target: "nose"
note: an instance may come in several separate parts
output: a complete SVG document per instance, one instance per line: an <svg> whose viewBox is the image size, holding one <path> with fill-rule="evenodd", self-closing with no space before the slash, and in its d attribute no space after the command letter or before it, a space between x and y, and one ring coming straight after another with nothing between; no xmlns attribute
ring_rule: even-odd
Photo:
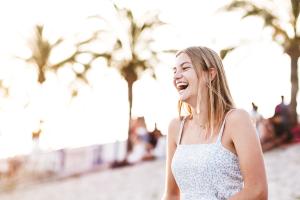
<svg viewBox="0 0 300 200"><path fill-rule="evenodd" d="M181 74L180 70L179 70L175 72L174 75L174 80L179 79L182 77L182 72Z"/></svg>

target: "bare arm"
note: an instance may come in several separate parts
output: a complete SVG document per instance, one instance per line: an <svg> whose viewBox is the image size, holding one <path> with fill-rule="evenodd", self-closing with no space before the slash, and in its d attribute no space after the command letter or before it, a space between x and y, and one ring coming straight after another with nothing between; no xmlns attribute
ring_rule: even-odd
<svg viewBox="0 0 300 200"><path fill-rule="evenodd" d="M242 175L244 180L244 188L239 192L230 198L229 200L267 200L268 196L266 175L263 158L261 147L259 140L255 132L255 128L251 123L251 119L249 115L246 111L242 110L237 110L229 114L227 121L228 133L230 133L233 142L238 156Z"/></svg>
<svg viewBox="0 0 300 200"><path fill-rule="evenodd" d="M171 171L171 162L175 151L177 146L176 142L178 137L179 128L180 120L178 119L174 119L170 122L169 126L167 138L167 148L166 167L166 172L165 187L165 191L162 200L179 200L180 196L179 189L177 185L173 175Z"/></svg>

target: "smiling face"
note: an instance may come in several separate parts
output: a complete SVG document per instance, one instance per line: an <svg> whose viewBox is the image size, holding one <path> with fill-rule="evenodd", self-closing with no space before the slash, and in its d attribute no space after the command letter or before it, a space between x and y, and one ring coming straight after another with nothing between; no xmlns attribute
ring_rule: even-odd
<svg viewBox="0 0 300 200"><path fill-rule="evenodd" d="M181 114L182 108L187 108L185 109L191 117L195 114L203 119L209 119L209 124L208 128L212 130L216 124L221 125L226 112L234 108L234 104L227 82L221 59L216 52L209 48L201 46L192 46L179 51L176 55L176 61L173 69L174 71L174 85L179 93L180 99L178 102L178 113L181 118ZM213 130L210 134L213 135Z"/></svg>
<svg viewBox="0 0 300 200"><path fill-rule="evenodd" d="M198 78L197 74L191 60L186 53L180 53L176 58L175 65L173 69L174 71L174 76L173 83L179 94L180 100L189 104L193 106L196 105L198 90L199 87ZM200 80L200 84L201 86L201 82Z"/></svg>

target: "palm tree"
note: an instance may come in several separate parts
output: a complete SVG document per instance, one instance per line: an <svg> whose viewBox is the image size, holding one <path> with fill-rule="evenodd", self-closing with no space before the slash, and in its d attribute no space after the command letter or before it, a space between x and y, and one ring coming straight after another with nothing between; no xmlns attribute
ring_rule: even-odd
<svg viewBox="0 0 300 200"><path fill-rule="evenodd" d="M49 71L58 72L56 71L68 64L73 64L77 63L83 66L83 70L79 71L74 68L71 68L76 76L76 80L81 80L87 84L89 83L85 75L90 68L93 60L99 57L103 57L109 60L110 55L106 53L98 53L88 50L86 46L91 43L98 39L98 37L101 31L95 32L88 38L84 40L76 42L73 46L73 50L64 58L54 63L50 62L50 57L55 50L67 40L59 37L55 42L51 43L50 40L45 37L44 25L36 25L34 28L34 33L32 38L28 42L28 46L31 53L30 58L26 58L16 57L21 59L30 64L34 64L37 70L37 82L42 85L46 80L45 74ZM91 59L86 63L81 63L77 57L84 54L89 54ZM33 139L38 140L41 132L41 129L37 132L33 132L32 135ZM77 94L77 90L76 88L71 91L72 97L75 97Z"/></svg>
<svg viewBox="0 0 300 200"><path fill-rule="evenodd" d="M130 9L126 8L121 8L114 4L114 9L120 23L123 29L123 32L126 37L122 39L122 36L116 34L116 41L114 50L112 52L112 61L111 66L116 67L119 71L122 76L126 81L128 85L129 118L128 134L127 151L131 151L132 145L130 141L132 112L133 92L133 85L139 78L142 73L147 70L151 72L153 77L155 78L154 70L153 66L158 62L158 50L151 49L151 45L154 40L151 36L151 32L156 28L164 24L159 18L157 13L151 12L145 16L145 20L137 19L134 14ZM98 17L102 19L100 16L95 16Z"/></svg>
<svg viewBox="0 0 300 200"><path fill-rule="evenodd" d="M242 19L251 16L255 16L261 18L264 22L264 27L268 27L273 30L272 39L279 45L283 48L284 52L290 57L291 63L291 76L290 74L291 82L291 97L290 106L292 117L292 124L297 124L297 95L299 87L298 78L298 60L300 56L300 37L297 25L300 8L300 0L289 0L291 8L290 18L288 23L282 20L270 10L266 8L261 7L254 3L249 0L236 0L225 6L225 11L232 11L239 10L243 12Z"/></svg>
<svg viewBox="0 0 300 200"><path fill-rule="evenodd" d="M28 41L28 45L31 55L29 58L20 58L28 63L34 64L37 70L38 77L37 79L38 83L42 84L46 79L45 75L47 71L53 71L55 72L69 63L72 64L77 63L81 64L84 68L84 70L79 72L74 68L72 68L76 76L76 78L88 83L88 82L85 76L87 71L89 70L94 59L100 57L104 57L108 59L110 58L110 55L106 53L96 53L86 49L85 46L94 41L98 39L98 37L101 32L94 32L92 36L82 41L76 42L73 46L73 50L63 59L54 63L51 63L50 58L51 54L61 45L67 40L59 37L55 42L51 43L45 36L44 25L36 25L34 28L34 34L32 38ZM82 63L76 58L83 54L89 54L91 58L88 63Z"/></svg>

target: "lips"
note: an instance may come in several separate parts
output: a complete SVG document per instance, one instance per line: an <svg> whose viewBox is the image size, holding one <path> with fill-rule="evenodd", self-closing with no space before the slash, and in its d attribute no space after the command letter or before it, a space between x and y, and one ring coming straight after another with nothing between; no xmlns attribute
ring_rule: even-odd
<svg viewBox="0 0 300 200"><path fill-rule="evenodd" d="M189 84L186 82L179 81L177 82L176 80L176 87L179 92L183 91L184 90L188 87Z"/></svg>

